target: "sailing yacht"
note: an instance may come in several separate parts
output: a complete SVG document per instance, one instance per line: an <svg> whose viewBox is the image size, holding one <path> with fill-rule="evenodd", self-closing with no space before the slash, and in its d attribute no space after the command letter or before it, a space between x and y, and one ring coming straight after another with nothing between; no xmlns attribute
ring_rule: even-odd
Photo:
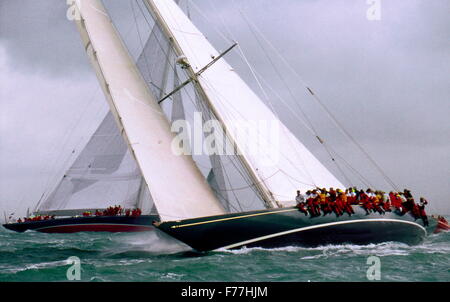
<svg viewBox="0 0 450 302"><path fill-rule="evenodd" d="M358 206L353 206L354 215L311 217L300 212L293 201L296 190L306 191L318 188L346 188L343 184L311 153L277 116L241 78L225 59L226 55L236 44L231 44L225 52L218 52L173 0L145 0L141 2L153 27L152 33L137 64L133 61L100 0L78 0L76 4L81 16L77 23L86 52L95 71L109 105L108 123L115 124L118 137L123 138L122 155L107 162L116 168L103 167L108 175L100 178L100 172L90 165L79 173L77 162L54 192L39 206L41 211L48 211L68 198L63 207L81 203L82 195L75 196L73 187L67 188L77 176L81 179L79 190L99 190L98 184L112 178L118 179L119 200L141 205L146 204L154 216L149 215L145 223L149 228L154 227L185 243L197 251L205 251L246 247L277 247L291 245L311 246L347 243L364 244L391 241L418 244L435 227L436 223L432 218L427 228L422 221L408 214L402 215L392 212L367 214ZM191 95L190 102L202 113L203 123L213 120L221 127L212 132L219 143L222 139L227 143L215 145L216 152L230 144L234 152L230 154L219 152L208 154L212 168L206 178L191 154L174 152L173 145L179 134L171 129L171 125L163 109L169 102L172 106L172 120L186 118L188 110L179 105L182 94ZM257 128L256 132L241 130L239 125L259 124L261 122L271 125L277 131L274 137L268 128ZM237 187L232 181L231 168L235 169L245 182L246 186ZM259 207L243 205L242 199L255 199L260 201ZM119 167L128 158L135 166L126 171ZM128 191L120 187L121 181L134 188ZM85 175L97 175L94 184ZM245 189L248 194L243 197L237 194ZM78 217L81 225L84 217ZM125 217L112 217L118 220Z"/></svg>
<svg viewBox="0 0 450 302"><path fill-rule="evenodd" d="M355 207L353 215L336 217L332 215L317 217L304 216L296 207L292 207L292 197L297 189L303 192L316 188L345 188L343 184L305 147L247 85L223 58L211 64L211 60L221 56L178 6L171 0L149 0L144 2L178 56L182 56L187 62L187 69L202 100L210 112L221 124L228 139L232 141L239 151L237 156L251 179L256 192L264 202L266 209L262 210L218 215L173 221L164 221L154 224L161 230L199 251L248 247L277 247L289 245L315 246L325 244L353 243L364 244L388 241L396 241L414 244L421 242L428 232L434 228L435 222L427 230L422 223L410 215L400 216L393 212L388 212L383 216L373 213L368 215L359 207ZM277 121L279 126L278 137L279 148L276 160L271 160L270 146L271 142L266 133L259 133L255 136L235 135L229 129L243 120L258 121ZM262 152L252 153L251 146L263 144ZM204 65L209 67L203 71Z"/></svg>
<svg viewBox="0 0 450 302"><path fill-rule="evenodd" d="M21 232L29 230L51 233L70 233L82 231L103 231L116 232L145 231L152 230L152 222L159 219L147 188L144 183L138 168L119 132L112 114L108 112L79 155L62 177L57 185L49 195L38 202L33 211L33 216L42 219L30 218L18 223L11 223L3 225L8 229ZM103 213L114 203L124 209L124 215L95 215L95 213ZM141 209L144 215L125 215L126 209Z"/></svg>
<svg viewBox="0 0 450 302"><path fill-rule="evenodd" d="M133 232L154 230L153 223L161 218L167 220L226 213L209 185L190 156L179 156L172 153L171 144L175 136L163 111L150 91L157 81L153 77L149 88L112 23L101 1L77 1L82 18L76 21L84 47L96 73L109 105L110 110L83 150L52 192L38 203L33 213L36 219L4 224L5 228L20 232L31 230L52 233L70 233L84 231ZM103 214L109 206L120 206L124 211L119 215ZM142 65L148 54L152 49L147 48L138 60L138 65ZM124 209L139 209L143 215L127 215ZM173 106L174 119L181 114L179 107ZM160 84L154 93L162 93ZM168 80L161 75L161 82ZM157 40L156 32L151 36Z"/></svg>

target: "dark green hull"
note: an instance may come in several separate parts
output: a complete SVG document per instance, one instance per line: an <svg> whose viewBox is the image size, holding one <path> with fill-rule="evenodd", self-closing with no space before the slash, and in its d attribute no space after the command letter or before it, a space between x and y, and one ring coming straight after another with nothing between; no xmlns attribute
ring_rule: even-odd
<svg viewBox="0 0 450 302"><path fill-rule="evenodd" d="M427 233L433 230L433 226L425 228L421 219L416 220L409 214L401 216L388 211L385 215L375 214L366 215L360 207L354 206L355 213L349 217L347 213L337 218L334 214L312 218L303 214L295 208L288 208L265 210L206 217L162 223L156 226L164 232L185 243L197 251L208 251L222 248L229 249L245 247L254 247L273 248L287 246L300 246L311 247L330 244L358 244L362 245L392 241L414 245L422 242Z"/></svg>

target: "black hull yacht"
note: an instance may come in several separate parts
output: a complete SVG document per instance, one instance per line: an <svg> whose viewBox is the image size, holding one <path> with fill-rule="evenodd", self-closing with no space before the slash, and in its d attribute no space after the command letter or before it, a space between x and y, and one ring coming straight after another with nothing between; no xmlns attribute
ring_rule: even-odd
<svg viewBox="0 0 450 302"><path fill-rule="evenodd" d="M358 207L354 207L355 214L349 216L345 214L339 217L333 214L325 216L315 217L307 216L294 207L286 208L256 211L207 217L170 222L154 223L159 229L181 241L198 251L202 252L220 249L233 249L247 247L275 248L289 246L313 247L332 244L353 244L362 245L393 241L412 245L419 244L428 234L433 232L437 225L437 220L429 218L429 225L425 227L422 219L415 219L411 214L400 215L393 212L387 212L383 215L376 213L366 214L364 210Z"/></svg>

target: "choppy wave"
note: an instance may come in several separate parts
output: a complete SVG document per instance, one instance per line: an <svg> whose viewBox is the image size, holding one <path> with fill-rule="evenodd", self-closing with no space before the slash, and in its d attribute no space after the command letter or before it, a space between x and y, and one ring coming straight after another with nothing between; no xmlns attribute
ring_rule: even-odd
<svg viewBox="0 0 450 302"><path fill-rule="evenodd" d="M448 268L450 261L450 232L430 236L422 244L414 246L393 242L361 246L357 245L332 245L310 248L292 246L274 249L252 248L243 248L236 250L221 250L205 254L191 253L190 248L162 233L157 232L122 234L101 233L47 234L34 232L16 233L3 230L0 233L0 281L65 281L67 269L71 264L66 260L73 255L81 259L82 280L91 281L244 281L367 281L368 256L378 256L381 262L382 281L450 281L450 272Z"/></svg>

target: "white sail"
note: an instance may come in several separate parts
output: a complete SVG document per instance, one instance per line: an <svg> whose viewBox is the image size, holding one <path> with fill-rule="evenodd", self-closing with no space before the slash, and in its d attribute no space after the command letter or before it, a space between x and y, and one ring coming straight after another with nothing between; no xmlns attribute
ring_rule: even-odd
<svg viewBox="0 0 450 302"><path fill-rule="evenodd" d="M147 188L141 188L142 182L140 172L124 141L110 112L108 112L98 128L70 167L65 173L60 182L52 192L35 210L40 213L59 211L64 214L64 211L81 209L81 211L88 209L104 209L113 205L120 205L125 208L135 208L138 203L145 204L139 201L140 191ZM151 200L147 200L145 206L151 209Z"/></svg>
<svg viewBox="0 0 450 302"><path fill-rule="evenodd" d="M162 221L222 214L224 211L190 156L176 156L171 149L171 145L174 135L170 130L169 124L161 109L149 91L144 81L133 62L100 0L80 0L76 2L82 19L77 24L84 46L94 68L114 117L141 171Z"/></svg>
<svg viewBox="0 0 450 302"><path fill-rule="evenodd" d="M157 98L161 98L167 90L167 83L169 76L170 63L175 60L173 52L171 50L170 46L157 26L153 26L149 37L144 46L140 55L137 60L136 64L148 86L153 95Z"/></svg>
<svg viewBox="0 0 450 302"><path fill-rule="evenodd" d="M298 189L303 191L316 187L344 187L338 179L320 163L310 151L303 145L246 84L226 61L222 58L212 65L198 77L199 83L216 115L223 123L226 131L237 125L245 125L248 121L256 123L265 123L271 126L277 125L278 129L277 135L269 136L270 129L265 132L261 131L254 135L241 133L232 138L243 154L244 158L252 168L257 177L256 181L261 182L275 201L280 203L287 204L294 199L295 193ZM193 72L197 72L209 63L216 57L220 55L203 35L172 0L147 0L147 5L160 20L179 49L186 58Z"/></svg>

